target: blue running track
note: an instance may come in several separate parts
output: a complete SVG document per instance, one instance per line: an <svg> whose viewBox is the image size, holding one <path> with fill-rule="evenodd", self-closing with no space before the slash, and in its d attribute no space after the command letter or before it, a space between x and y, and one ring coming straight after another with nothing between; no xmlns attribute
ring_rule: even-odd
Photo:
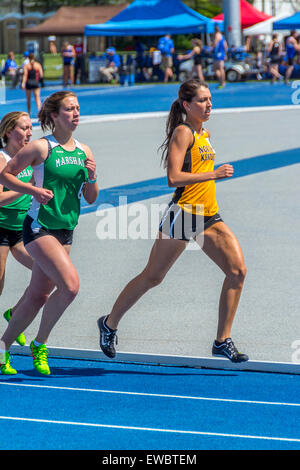
<svg viewBox="0 0 300 470"><path fill-rule="evenodd" d="M71 450L123 450L159 450L282 449L300 449L300 403L299 396L300 376L256 372L213 370L164 366L50 358L51 376L45 378L32 370L31 357L15 356L14 365L19 371L18 376L0 377L0 422L1 430L0 449Z"/></svg>

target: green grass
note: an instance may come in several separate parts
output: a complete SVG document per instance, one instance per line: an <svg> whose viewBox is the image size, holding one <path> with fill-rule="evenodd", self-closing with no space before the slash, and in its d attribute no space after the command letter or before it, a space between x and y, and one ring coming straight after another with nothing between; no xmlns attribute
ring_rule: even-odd
<svg viewBox="0 0 300 470"><path fill-rule="evenodd" d="M45 80L57 80L61 78L62 74L62 59L60 54L55 55L49 54L43 54L43 63L45 78ZM21 66L23 61L23 54L15 54L15 59L18 66ZM7 59L7 55L3 54L0 54L0 64L4 59L4 61Z"/></svg>
<svg viewBox="0 0 300 470"><path fill-rule="evenodd" d="M62 68L62 59L60 55L44 54L43 57L44 63L43 63L45 78L45 80L57 80L61 78L63 69Z"/></svg>

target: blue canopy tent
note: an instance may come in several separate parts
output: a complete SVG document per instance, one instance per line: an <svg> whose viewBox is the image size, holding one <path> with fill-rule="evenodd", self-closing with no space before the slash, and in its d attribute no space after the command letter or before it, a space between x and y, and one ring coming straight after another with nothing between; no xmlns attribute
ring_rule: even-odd
<svg viewBox="0 0 300 470"><path fill-rule="evenodd" d="M296 14L273 23L273 30L292 30L299 29L300 27L300 12L297 12Z"/></svg>
<svg viewBox="0 0 300 470"><path fill-rule="evenodd" d="M188 7L179 0L136 0L117 15L107 22L102 24L85 25L84 36L155 36L167 34L208 33L213 33L216 22L200 14Z"/></svg>

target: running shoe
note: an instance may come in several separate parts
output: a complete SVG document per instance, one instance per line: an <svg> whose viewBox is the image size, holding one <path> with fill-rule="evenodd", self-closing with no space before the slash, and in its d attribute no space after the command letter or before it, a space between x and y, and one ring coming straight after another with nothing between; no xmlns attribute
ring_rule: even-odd
<svg viewBox="0 0 300 470"><path fill-rule="evenodd" d="M223 343L217 344L216 345L216 341L214 341L212 349L212 355L215 356L224 356L229 359L233 362L236 363L244 362L248 361L249 357L246 354L240 353L234 344L231 338L227 338Z"/></svg>
<svg viewBox="0 0 300 470"><path fill-rule="evenodd" d="M21 346L25 346L26 342L26 339L24 333L22 333L16 338L16 342ZM11 308L8 309L8 310L4 312L3 316L7 321L8 323L10 320L12 315L11 314Z"/></svg>
<svg viewBox="0 0 300 470"><path fill-rule="evenodd" d="M7 351L3 354L0 354L0 361L3 363L0 363L0 369L2 374L5 375L13 375L17 374L17 371L13 368L11 367L10 360L10 355L9 351Z"/></svg>
<svg viewBox="0 0 300 470"><path fill-rule="evenodd" d="M114 344L116 340L116 345L118 341L116 334L117 330L113 330L108 327L105 322L107 316L103 316L98 319L97 324L99 329L100 335L100 347L104 353L104 354L110 358L114 358L116 356L116 352Z"/></svg>
<svg viewBox="0 0 300 470"><path fill-rule="evenodd" d="M47 358L48 352L47 348L45 344L41 344L40 346L35 346L33 340L30 345L31 353L32 351L33 362L35 369L40 373L44 375L49 375L51 374L50 369L48 365Z"/></svg>

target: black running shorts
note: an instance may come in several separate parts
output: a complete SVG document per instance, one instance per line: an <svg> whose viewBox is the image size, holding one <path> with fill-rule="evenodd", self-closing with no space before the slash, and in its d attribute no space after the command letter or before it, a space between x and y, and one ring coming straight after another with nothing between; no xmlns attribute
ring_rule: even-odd
<svg viewBox="0 0 300 470"><path fill-rule="evenodd" d="M49 235L54 237L63 245L71 245L73 240L73 230L61 229L48 229L38 224L33 224L34 220L28 214L24 220L23 229L23 241L25 245L43 236Z"/></svg>
<svg viewBox="0 0 300 470"><path fill-rule="evenodd" d="M0 246L7 246L12 247L17 244L21 242L22 242L23 238L22 237L22 230L12 230L1 227L0 228Z"/></svg>
<svg viewBox="0 0 300 470"><path fill-rule="evenodd" d="M203 232L216 223L223 221L219 213L217 213L212 216L203 216L189 213L185 211L177 204L171 201L162 218L159 226L159 230L168 237L171 238L188 241L195 238L198 235Z"/></svg>

